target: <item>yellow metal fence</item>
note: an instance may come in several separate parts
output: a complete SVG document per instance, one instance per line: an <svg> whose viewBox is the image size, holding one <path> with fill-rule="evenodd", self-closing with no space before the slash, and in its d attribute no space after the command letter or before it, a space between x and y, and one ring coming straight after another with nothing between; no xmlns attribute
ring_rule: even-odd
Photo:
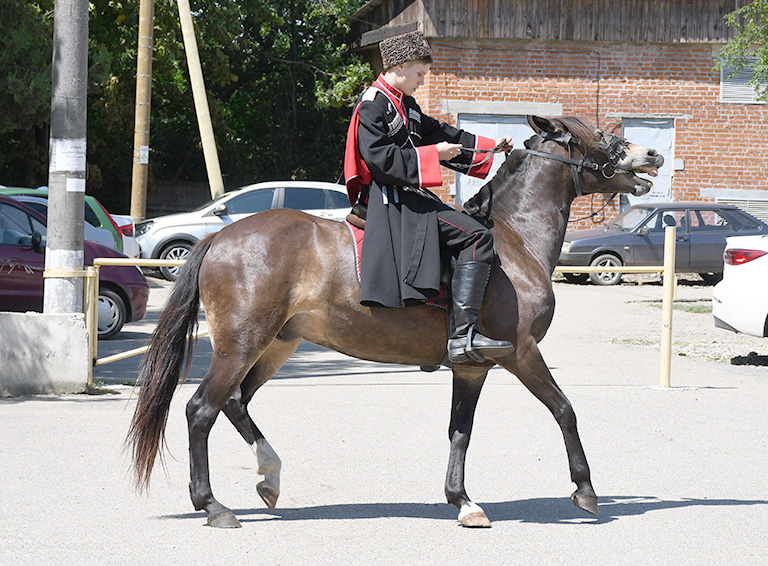
<svg viewBox="0 0 768 566"><path fill-rule="evenodd" d="M670 387L672 327L672 307L677 281L674 269L675 237L675 227L667 227L665 231L664 266L625 266L612 268L604 267L573 267L559 266L554 269L556 273L658 273L663 274L662 324L661 346L660 387ZM99 269L103 266L134 266L143 267L180 266L184 264L185 260L154 260L119 258L94 258L93 267L88 267L76 276L84 277L84 308L89 341L91 363L87 382L92 386L92 368L145 353L147 346L97 359L98 345L97 327L98 321L98 291ZM197 332L198 337L207 336L208 330ZM45 276L57 276L52 274Z"/></svg>

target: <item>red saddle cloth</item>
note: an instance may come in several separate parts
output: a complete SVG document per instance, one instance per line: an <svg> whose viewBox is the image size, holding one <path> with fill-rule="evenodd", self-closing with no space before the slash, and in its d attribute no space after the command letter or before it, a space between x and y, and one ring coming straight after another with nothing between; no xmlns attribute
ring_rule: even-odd
<svg viewBox="0 0 768 566"><path fill-rule="evenodd" d="M361 284L362 279L361 274L361 255L364 236L365 231L345 221L345 223L349 230L354 244L355 264L357 276L358 284ZM449 301L449 297L447 289L441 284L439 295L436 298L427 300L425 304L437 308L446 309Z"/></svg>

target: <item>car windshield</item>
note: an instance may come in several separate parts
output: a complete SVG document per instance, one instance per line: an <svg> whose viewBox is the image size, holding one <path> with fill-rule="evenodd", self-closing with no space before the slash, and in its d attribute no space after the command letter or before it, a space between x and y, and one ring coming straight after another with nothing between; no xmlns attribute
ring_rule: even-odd
<svg viewBox="0 0 768 566"><path fill-rule="evenodd" d="M652 209L646 208L635 208L633 207L618 216L608 224L609 226L616 227L624 231L630 230L636 227L646 219L652 211Z"/></svg>

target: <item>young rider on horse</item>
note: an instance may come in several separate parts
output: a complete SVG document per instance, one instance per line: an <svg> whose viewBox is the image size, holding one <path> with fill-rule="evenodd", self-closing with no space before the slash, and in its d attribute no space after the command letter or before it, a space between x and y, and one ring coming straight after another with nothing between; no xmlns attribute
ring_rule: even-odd
<svg viewBox="0 0 768 566"><path fill-rule="evenodd" d="M442 185L441 165L485 179L492 162L480 153L465 151L461 148L489 150L496 148L511 150L511 138L503 137L498 142L457 129L423 114L412 96L415 90L422 85L432 62L431 49L422 33L415 31L381 41L380 50L384 70L362 96L355 109L348 132L345 159L345 179L351 203L367 206L361 265L361 305L399 307L421 303L439 294L442 249L456 259L451 284L452 303L448 347L449 362L456 364L467 360L484 361L484 355L504 354L513 349L512 343L483 336L476 325L495 254L492 236L487 228L469 216L445 204L427 188Z"/></svg>

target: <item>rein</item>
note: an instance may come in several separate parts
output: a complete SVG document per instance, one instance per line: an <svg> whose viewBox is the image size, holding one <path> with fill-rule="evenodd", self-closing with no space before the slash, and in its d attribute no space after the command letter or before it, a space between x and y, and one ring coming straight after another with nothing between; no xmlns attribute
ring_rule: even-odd
<svg viewBox="0 0 768 566"><path fill-rule="evenodd" d="M573 137L570 133L560 134L548 133L544 135L538 134L546 141L554 141L568 148L569 154L567 158L554 154L526 148L519 151L538 157L556 161L570 165L577 198L583 195L580 179L580 174L585 168L594 171L598 171L607 179L611 179L618 173L627 173L628 171L616 167L616 163L624 152L623 145L626 141L613 134L606 134L601 131L602 141L597 144L598 148L605 150L609 157L608 161L601 165L592 161L587 161L585 154L579 159L574 158L574 142ZM469 165L459 164L452 164L455 168L467 170L474 166L481 165L491 159L495 153L503 152L505 144L500 143L492 149L483 149L461 148L470 153L486 153L487 155L478 163ZM584 217L567 221L571 223L589 219L599 214L611 203L618 193L613 193L609 199L596 211ZM613 170L610 176L606 171L610 166Z"/></svg>
<svg viewBox="0 0 768 566"><path fill-rule="evenodd" d="M458 163L452 164L455 168L460 169L468 170L472 167L480 166L485 163L494 156L494 154L502 152L506 146L505 142L501 142L491 149L477 149L462 147L460 150L475 154L487 154L481 161L467 165Z"/></svg>
<svg viewBox="0 0 768 566"><path fill-rule="evenodd" d="M612 201L616 197L618 193L613 193L609 199L605 201L605 203L598 210L593 212L586 216L579 218L574 219L570 219L566 222L573 223L592 218L596 216L606 208Z"/></svg>

